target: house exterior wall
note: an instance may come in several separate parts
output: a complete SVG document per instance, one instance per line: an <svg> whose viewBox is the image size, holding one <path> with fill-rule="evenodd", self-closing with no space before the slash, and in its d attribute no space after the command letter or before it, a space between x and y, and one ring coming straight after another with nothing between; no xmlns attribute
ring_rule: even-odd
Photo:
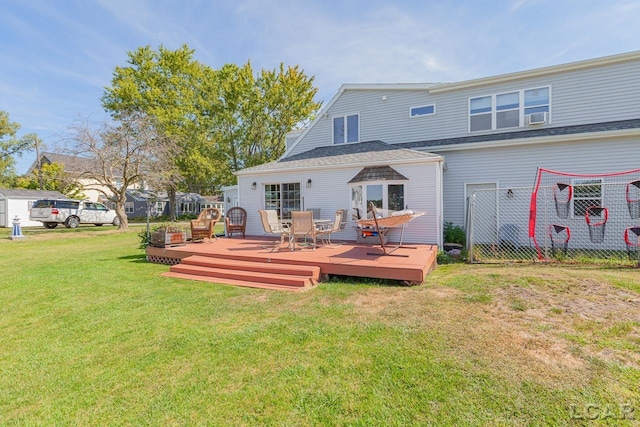
<svg viewBox="0 0 640 427"><path fill-rule="evenodd" d="M444 186L444 216L446 221L451 221L462 226L465 220L465 191L466 184L496 183L498 188L523 187L533 187L538 167L559 171L581 174L606 173L636 169L640 167L640 159L637 155L638 141L632 138L619 139L561 142L530 145L508 146L440 152L446 159L447 168L443 174ZM524 215L528 215L528 199Z"/></svg>
<svg viewBox="0 0 640 427"><path fill-rule="evenodd" d="M294 155L316 147L332 144L332 117L359 113L360 141L381 140L387 143L398 143L526 130L532 127L525 127L479 132L469 132L469 98L545 86L550 86L550 122L547 126L565 126L637 118L640 106L640 61L636 60L513 80L501 83L486 84L468 88L430 93L428 89L402 90L346 89L314 124L290 154ZM435 115L409 118L409 108L435 104Z"/></svg>
<svg viewBox="0 0 640 427"><path fill-rule="evenodd" d="M333 169L329 172L325 170L292 171L246 176L239 176L238 182L241 204L247 211L247 235L267 235L262 226L258 211L264 208L264 184L300 182L302 209L319 208L321 219L333 219L336 209L346 209L348 213L347 226L343 232L336 233L333 238L340 240L356 240L355 223L351 217L351 196L349 182L363 167L352 166ZM439 244L441 239L442 218L440 205L441 183L440 161L416 164L395 165L391 166L410 180L405 183L405 199L409 209L416 211L425 211L428 213L412 221L405 226L404 242ZM389 236L390 241L397 241L400 236L400 229L394 229ZM307 188L306 182L311 179L311 187ZM256 182L256 190L252 189L252 182Z"/></svg>
<svg viewBox="0 0 640 427"><path fill-rule="evenodd" d="M231 208L237 206L241 206L240 201L238 195L238 186L229 186L227 187L223 187L224 211L226 212Z"/></svg>

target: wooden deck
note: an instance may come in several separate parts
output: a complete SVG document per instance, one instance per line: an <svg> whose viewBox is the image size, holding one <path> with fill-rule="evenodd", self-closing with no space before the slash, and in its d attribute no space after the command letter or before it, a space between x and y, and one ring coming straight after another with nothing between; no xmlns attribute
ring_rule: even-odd
<svg viewBox="0 0 640 427"><path fill-rule="evenodd" d="M291 251L286 246L275 249L267 246L273 242L273 238L249 237L228 238L222 237L210 242L198 243L188 243L184 246L161 248L147 247L147 257L149 261L174 265L169 272L162 274L167 276L253 287L292 290L302 290L310 287L329 275L351 276L398 280L410 284L421 284L426 274L436 266L437 247L432 245L410 245L398 249L390 255L383 255L381 246L363 245L352 242L333 242L340 244L332 246L318 246L316 250L309 248L298 249Z"/></svg>

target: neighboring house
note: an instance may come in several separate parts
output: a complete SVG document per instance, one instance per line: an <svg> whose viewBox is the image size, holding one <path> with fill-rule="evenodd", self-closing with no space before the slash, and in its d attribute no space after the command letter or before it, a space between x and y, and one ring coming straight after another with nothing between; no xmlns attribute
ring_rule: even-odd
<svg viewBox="0 0 640 427"><path fill-rule="evenodd" d="M126 190L125 212L128 218L146 218L148 208L150 217L155 217L163 215L166 209L168 212L168 202L165 196L159 196L153 192L146 190ZM111 200L103 202L108 205L113 209L115 209L115 202Z"/></svg>
<svg viewBox="0 0 640 427"><path fill-rule="evenodd" d="M203 201L200 203L199 212L207 208L215 208L221 211L221 215L224 215L226 211L223 196L219 195L213 196L202 196Z"/></svg>
<svg viewBox="0 0 640 427"><path fill-rule="evenodd" d="M239 204L249 211L248 234L262 234L257 209L277 207L285 217L290 209L322 207L322 216L330 216L328 211L345 207L363 209L370 192L382 193L385 206L390 203L390 190L403 192L405 206L414 210L426 210L428 214L408 224L405 239L409 241L442 244L442 221L465 225L466 196L479 189L532 186L538 167L583 174L618 171L639 168L640 107L640 55L640 51L449 84L345 84L310 125L287 149L281 160L237 172ZM382 178L359 182L353 181L363 168L387 168L397 173L391 182ZM523 212L523 223L529 214ZM392 185L404 185L400 190Z"/></svg>
<svg viewBox="0 0 640 427"><path fill-rule="evenodd" d="M103 195L103 191L111 195L110 190L96 181L82 176L85 172L95 170L96 166L91 159L75 156L66 155L57 153L44 152L40 156L41 164L50 164L54 163L61 164L65 173L77 178L78 183L82 186L83 192L86 200L95 201L99 201ZM39 166L36 160L27 171L28 176Z"/></svg>
<svg viewBox="0 0 640 427"><path fill-rule="evenodd" d="M128 218L142 218L146 217L148 208L150 217L169 216L169 199L165 191L156 193L148 190L127 190L126 194L125 209ZM188 215L198 215L204 208L213 207L220 209L224 212L224 205L221 196L202 196L196 193L179 193L176 194L176 212L177 216ZM113 210L115 207L115 202L109 200L108 204Z"/></svg>
<svg viewBox="0 0 640 427"><path fill-rule="evenodd" d="M15 217L19 217L21 226L42 226L42 222L29 220L29 213L32 206L36 200L48 198L59 199L65 199L69 198L57 191L46 191L22 189L0 189L0 227L12 227L13 221Z"/></svg>

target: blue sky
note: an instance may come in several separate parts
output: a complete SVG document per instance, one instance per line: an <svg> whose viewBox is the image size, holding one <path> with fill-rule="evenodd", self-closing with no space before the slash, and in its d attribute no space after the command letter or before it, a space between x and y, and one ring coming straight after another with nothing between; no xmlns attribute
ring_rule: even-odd
<svg viewBox="0 0 640 427"><path fill-rule="evenodd" d="M287 65L298 65L309 75L314 76L319 99L328 103L342 83L431 82L451 82L524 70L626 52L640 49L640 1L632 0L535 0L439 1L319 0L0 0L0 109L8 112L11 120L22 125L19 135L36 132L50 149L54 149L78 120L100 121L105 115L99 102L105 86L109 86L114 67L126 65L126 53L144 45L174 49L185 43L195 51L196 59L216 69L227 63L243 64L250 59L255 69L274 68L282 61ZM18 160L18 171L23 174L36 157L33 152Z"/></svg>

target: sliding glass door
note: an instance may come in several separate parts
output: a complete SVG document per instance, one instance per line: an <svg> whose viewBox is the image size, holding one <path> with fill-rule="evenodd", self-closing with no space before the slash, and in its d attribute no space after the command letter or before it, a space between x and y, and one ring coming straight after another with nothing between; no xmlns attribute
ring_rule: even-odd
<svg viewBox="0 0 640 427"><path fill-rule="evenodd" d="M276 210L280 219L291 219L291 211L297 211L301 210L301 186L299 182L293 183L264 184L264 206L266 210Z"/></svg>

